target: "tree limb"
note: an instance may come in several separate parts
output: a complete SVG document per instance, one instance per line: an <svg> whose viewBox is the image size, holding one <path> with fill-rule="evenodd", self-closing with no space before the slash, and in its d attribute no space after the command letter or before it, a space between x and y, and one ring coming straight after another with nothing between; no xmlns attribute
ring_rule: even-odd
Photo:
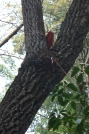
<svg viewBox="0 0 89 134"><path fill-rule="evenodd" d="M64 71L67 73L73 65L80 52L82 51L83 47L83 42L89 29L89 0L74 0L70 7L68 12L63 22L61 27L60 32L53 48L49 51L44 50L44 44L40 49L40 53L34 49L34 54L38 54L35 56L28 54L32 57L27 56L26 57L21 67L18 72L18 74L13 82L9 88L5 96L0 105L0 134L24 134L29 126L32 122L34 118L34 117L44 101L50 93L51 90L52 92L53 87L63 79L65 75ZM38 5L39 0L23 0L22 4L28 3L29 6L33 6L33 8L27 8L25 6L25 9L29 15L34 11L32 11L31 13L29 9L34 10L34 6ZM38 42L35 42L31 39L32 35L29 30L28 31L26 30L25 36L26 38L30 38L32 43L34 42L33 46L36 48L37 45L38 47ZM39 44L41 44L42 39L43 39L45 46L46 44L44 38L39 38L40 34L37 33L41 29L37 29L36 34L38 34L36 39L35 37L35 41L39 39ZM31 23L28 16L25 23L25 15L24 18L25 29L30 29L29 28L29 24L25 24L27 22ZM51 57L53 57L54 61L53 65L50 58ZM41 28L42 32L44 33L44 29ZM24 6L23 7L22 5L23 9L24 11ZM30 50L27 51L30 53ZM33 28L33 32L34 34L34 30ZM28 40L29 42L29 39L25 39ZM59 66L60 64L61 68ZM29 36L26 35L28 34Z"/></svg>
<svg viewBox="0 0 89 134"><path fill-rule="evenodd" d="M40 53L42 49L46 49L47 50L45 35L44 25L43 16L42 9L42 5L41 0L27 0L26 2L23 0L22 1L22 6L23 20L24 24L25 38L25 43L26 53L31 60L34 56L35 55L40 54Z"/></svg>
<svg viewBox="0 0 89 134"><path fill-rule="evenodd" d="M0 43L0 47L2 47L7 41L8 43L8 40L12 38L15 34L17 34L18 31L22 28L23 24L22 22L14 31L10 34Z"/></svg>

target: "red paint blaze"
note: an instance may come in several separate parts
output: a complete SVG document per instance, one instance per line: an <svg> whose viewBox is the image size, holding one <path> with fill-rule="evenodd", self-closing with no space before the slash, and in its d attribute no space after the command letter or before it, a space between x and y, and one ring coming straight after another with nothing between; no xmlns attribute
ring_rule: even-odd
<svg viewBox="0 0 89 134"><path fill-rule="evenodd" d="M46 37L46 39L48 50L50 49L54 42L54 33L50 31L49 31Z"/></svg>

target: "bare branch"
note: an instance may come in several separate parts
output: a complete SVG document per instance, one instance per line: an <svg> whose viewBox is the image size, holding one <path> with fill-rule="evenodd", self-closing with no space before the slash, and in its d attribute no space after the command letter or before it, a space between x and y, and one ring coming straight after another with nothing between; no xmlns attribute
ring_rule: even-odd
<svg viewBox="0 0 89 134"><path fill-rule="evenodd" d="M16 26L16 23L12 23L10 22L4 21L0 19L0 21L5 23L10 24Z"/></svg>
<svg viewBox="0 0 89 134"><path fill-rule="evenodd" d="M0 43L0 47L2 47L7 41L8 43L8 40L14 36L16 34L17 34L18 31L22 28L23 24L22 22L14 31L10 34Z"/></svg>
<svg viewBox="0 0 89 134"><path fill-rule="evenodd" d="M23 57L22 59L19 55L19 57L14 55L6 54L2 53L4 54L0 54L2 57L2 55L5 56L13 57L19 59L23 60Z"/></svg>
<svg viewBox="0 0 89 134"><path fill-rule="evenodd" d="M49 118L39 113L36 114L47 119L49 119Z"/></svg>

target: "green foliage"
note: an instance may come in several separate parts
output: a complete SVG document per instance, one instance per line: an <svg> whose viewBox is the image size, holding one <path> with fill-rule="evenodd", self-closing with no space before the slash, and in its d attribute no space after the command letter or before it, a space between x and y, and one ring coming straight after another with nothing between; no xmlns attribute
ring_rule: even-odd
<svg viewBox="0 0 89 134"><path fill-rule="evenodd" d="M41 108L38 112L37 115L34 120L34 123L32 124L30 129L33 128L34 128L35 132L35 134L54 134L57 133L52 131L54 130L48 130L47 128L48 120L49 116L53 109L54 111L55 107L55 103L51 102L51 98L49 96L44 103Z"/></svg>
<svg viewBox="0 0 89 134"><path fill-rule="evenodd" d="M17 73L17 71L16 67L15 62L11 56L6 57L2 56L0 58L1 62L0 67L0 76L2 79L1 78L1 83L5 83L5 84L3 88L2 90L1 88L0 98L0 102L2 99L5 94L5 93L9 87L14 78L16 73Z"/></svg>
<svg viewBox="0 0 89 134"><path fill-rule="evenodd" d="M79 71L81 69L77 66L75 66L72 71L71 76L71 77L75 76Z"/></svg>
<svg viewBox="0 0 89 134"><path fill-rule="evenodd" d="M85 73L89 76L89 64L85 69Z"/></svg>
<svg viewBox="0 0 89 134"><path fill-rule="evenodd" d="M85 78L85 72L88 76L88 71L89 67L84 65L79 64L80 68L77 66L74 67L71 73L71 78L69 79L73 79L74 83L67 81L63 80L60 84L56 85L51 94L52 101L55 101L56 99L57 104L55 110L51 112L48 123L48 129L50 130L52 129L53 131L57 130L58 132L67 132L68 134L72 133L73 134L84 134L85 131L86 133L87 134L88 134L89 130L89 111L89 97L88 99L89 86L87 82L86 84L84 80ZM62 128L65 128L64 131ZM62 131L60 130L62 129Z"/></svg>
<svg viewBox="0 0 89 134"><path fill-rule="evenodd" d="M83 79L83 74L81 72L77 77L76 79L77 83L78 84L82 83Z"/></svg>
<svg viewBox="0 0 89 134"><path fill-rule="evenodd" d="M13 37L14 49L15 54L17 52L19 54L24 54L25 52L25 48L24 39L24 35L22 34L20 34Z"/></svg>
<svg viewBox="0 0 89 134"><path fill-rule="evenodd" d="M72 90L74 91L78 91L78 89L73 83L69 83L68 85L67 83L67 87Z"/></svg>
<svg viewBox="0 0 89 134"><path fill-rule="evenodd" d="M15 61L10 57L12 56L7 56L9 57L0 57L3 62L2 63L1 65L0 63L0 76L4 77L10 80L13 80L15 76L14 77L14 73L16 73L16 68Z"/></svg>
<svg viewBox="0 0 89 134"><path fill-rule="evenodd" d="M10 70L6 68L3 64L0 64L0 75L4 77L6 77L11 79L15 78L14 77L10 71Z"/></svg>
<svg viewBox="0 0 89 134"><path fill-rule="evenodd" d="M62 22L64 18L67 11L68 11L69 5L70 4L68 0L54 0L56 1L50 0L51 1L47 0L44 0L43 6L43 10L45 18L45 28L47 33L49 30L52 30L56 33L58 33Z"/></svg>

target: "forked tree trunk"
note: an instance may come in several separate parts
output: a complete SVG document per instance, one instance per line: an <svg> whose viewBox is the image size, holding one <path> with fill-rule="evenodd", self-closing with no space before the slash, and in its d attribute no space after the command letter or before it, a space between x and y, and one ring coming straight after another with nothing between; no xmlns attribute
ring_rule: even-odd
<svg viewBox="0 0 89 134"><path fill-rule="evenodd" d="M31 123L38 110L51 91L55 85L56 84L61 81L73 65L80 52L82 51L83 47L83 42L87 33L89 29L89 0L74 0L63 22L61 27L60 32L53 48L49 51L47 49L46 45L44 28L42 12L42 8L40 0L22 0L22 7L25 32L26 53L27 53L23 63L22 64L21 68L19 69L18 74L8 90L5 96L0 105L0 134L24 134ZM50 57L53 57L54 62L52 63Z"/></svg>

